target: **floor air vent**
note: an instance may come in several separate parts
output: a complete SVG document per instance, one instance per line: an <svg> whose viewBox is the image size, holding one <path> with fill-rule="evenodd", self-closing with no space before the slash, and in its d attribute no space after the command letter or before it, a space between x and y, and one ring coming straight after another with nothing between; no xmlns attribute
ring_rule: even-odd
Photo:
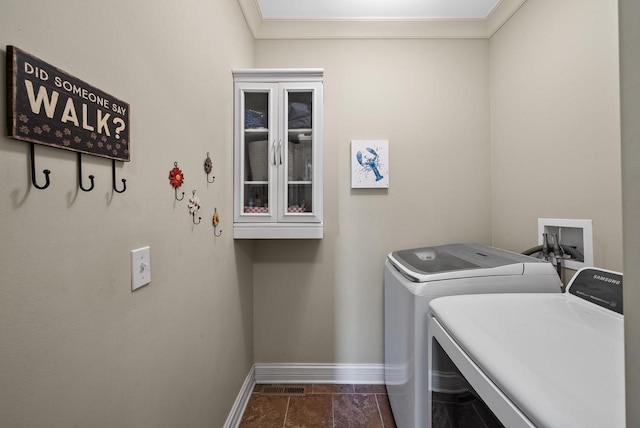
<svg viewBox="0 0 640 428"><path fill-rule="evenodd" d="M279 395L305 395L305 387L298 387L276 386L264 386L262 393L264 394Z"/></svg>

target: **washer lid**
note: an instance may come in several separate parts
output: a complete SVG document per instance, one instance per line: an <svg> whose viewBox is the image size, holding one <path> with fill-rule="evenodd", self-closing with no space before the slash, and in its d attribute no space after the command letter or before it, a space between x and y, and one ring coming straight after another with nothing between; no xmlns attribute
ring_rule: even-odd
<svg viewBox="0 0 640 428"><path fill-rule="evenodd" d="M503 294L441 297L432 301L430 307L432 314L466 354L509 399L524 414L538 427L624 427L625 415L623 316L568 293L560 294Z"/></svg>
<svg viewBox="0 0 640 428"><path fill-rule="evenodd" d="M522 275L524 271L523 263L546 263L538 259L499 249L477 244L450 244L446 245L394 251L387 257L403 275L414 282L425 282L435 280L480 276L503 275ZM479 271L484 268L488 271Z"/></svg>

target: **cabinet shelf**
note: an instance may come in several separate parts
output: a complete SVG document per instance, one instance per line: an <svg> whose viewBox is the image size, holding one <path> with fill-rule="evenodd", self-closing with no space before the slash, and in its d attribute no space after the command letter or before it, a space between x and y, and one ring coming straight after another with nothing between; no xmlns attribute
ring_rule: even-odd
<svg viewBox="0 0 640 428"><path fill-rule="evenodd" d="M312 128L290 128L287 130L289 134L295 134L293 135L302 134L308 134L312 133ZM245 128L244 131L245 133L254 134L268 134L269 130L268 128Z"/></svg>

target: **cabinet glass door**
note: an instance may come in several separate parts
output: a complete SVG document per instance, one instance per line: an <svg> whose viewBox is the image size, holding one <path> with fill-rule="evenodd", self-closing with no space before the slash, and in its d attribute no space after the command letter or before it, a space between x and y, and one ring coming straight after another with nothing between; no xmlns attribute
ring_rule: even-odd
<svg viewBox="0 0 640 428"><path fill-rule="evenodd" d="M243 138L243 167L241 197L240 196L242 217L251 217L253 221L268 220L270 213L271 182L272 172L270 157L274 152L274 148L269 144L273 141L272 132L272 112L271 91L266 90L262 91L243 91L244 103L244 124L242 128Z"/></svg>
<svg viewBox="0 0 640 428"><path fill-rule="evenodd" d="M313 110L314 90L302 89L285 89L285 106L286 118L285 122L286 150L286 161L283 173L284 185L283 217L293 220L303 221L313 215L314 191L314 164L315 160Z"/></svg>

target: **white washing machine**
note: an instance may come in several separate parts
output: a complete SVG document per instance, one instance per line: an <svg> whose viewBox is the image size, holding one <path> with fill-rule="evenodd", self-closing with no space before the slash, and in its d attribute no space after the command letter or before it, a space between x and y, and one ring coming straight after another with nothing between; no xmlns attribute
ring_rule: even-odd
<svg viewBox="0 0 640 428"><path fill-rule="evenodd" d="M622 302L622 277L620 273L586 267L578 271L563 294L453 296L432 300L429 313L429 349L430 385L433 406L432 423L433 428L466 427L536 427L625 428L624 349Z"/></svg>
<svg viewBox="0 0 640 428"><path fill-rule="evenodd" d="M428 390L427 349L427 312L430 301L436 297L459 294L520 292L561 293L561 283L552 265L541 260L519 254L477 244L451 244L440 246L396 251L389 254L384 267L385 313L385 380L389 398L396 423L399 428L421 428L430 426L430 395Z"/></svg>

